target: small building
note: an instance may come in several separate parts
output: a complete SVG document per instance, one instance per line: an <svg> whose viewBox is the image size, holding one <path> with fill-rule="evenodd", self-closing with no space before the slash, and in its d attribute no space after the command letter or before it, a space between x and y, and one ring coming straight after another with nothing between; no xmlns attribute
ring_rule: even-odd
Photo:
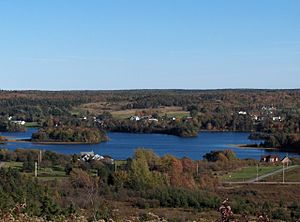
<svg viewBox="0 0 300 222"><path fill-rule="evenodd" d="M79 160L86 162L89 162L93 160L96 161L102 161L104 163L109 164L113 164L114 162L114 161L111 157L107 156L102 156L98 154L94 154L93 150L92 152L82 152L81 151Z"/></svg>
<svg viewBox="0 0 300 222"><path fill-rule="evenodd" d="M281 117L279 116L275 116L271 118L273 119L271 120L276 121L281 121Z"/></svg>
<svg viewBox="0 0 300 222"><path fill-rule="evenodd" d="M27 123L25 121L21 120L18 120L14 121L10 121L13 123L20 125L24 125Z"/></svg>
<svg viewBox="0 0 300 222"><path fill-rule="evenodd" d="M95 155L93 151L91 152L81 152L80 155L80 159L78 159L86 162L92 159Z"/></svg>
<svg viewBox="0 0 300 222"><path fill-rule="evenodd" d="M277 155L265 155L263 156L262 156L260 161L262 162L271 163L275 163L280 161L280 157Z"/></svg>
<svg viewBox="0 0 300 222"><path fill-rule="evenodd" d="M141 118L138 116L131 116L130 119L132 121L139 121Z"/></svg>
<svg viewBox="0 0 300 222"><path fill-rule="evenodd" d="M247 115L247 112L245 111L239 111L238 114L241 115Z"/></svg>
<svg viewBox="0 0 300 222"><path fill-rule="evenodd" d="M292 162L288 156L285 156L281 161L281 163L287 165L287 167L290 163L291 165L291 161Z"/></svg>

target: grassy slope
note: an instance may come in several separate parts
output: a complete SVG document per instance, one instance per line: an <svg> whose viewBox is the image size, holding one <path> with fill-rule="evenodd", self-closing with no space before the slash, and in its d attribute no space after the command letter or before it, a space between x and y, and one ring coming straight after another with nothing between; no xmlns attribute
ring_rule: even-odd
<svg viewBox="0 0 300 222"><path fill-rule="evenodd" d="M249 166L236 171L230 172L222 177L222 178L224 181L233 182L237 182L251 179L256 178L257 174L257 167L255 166ZM269 166L259 166L258 175L259 176L275 171L281 168L281 166L271 165Z"/></svg>
<svg viewBox="0 0 300 222"><path fill-rule="evenodd" d="M48 179L46 180L56 179L60 179L66 177L66 174L64 170L62 169L58 170L54 170L51 168L46 168L40 167L38 171L38 177L42 179ZM20 170L22 169L23 163L21 162L16 162L10 161L12 162L5 162L4 165L5 168L14 168ZM34 173L23 173L29 175L34 176Z"/></svg>
<svg viewBox="0 0 300 222"><path fill-rule="evenodd" d="M299 167L285 171L285 182L300 182L300 167ZM282 173L274 175L273 175L263 180L266 181L272 181L281 182L283 177Z"/></svg>

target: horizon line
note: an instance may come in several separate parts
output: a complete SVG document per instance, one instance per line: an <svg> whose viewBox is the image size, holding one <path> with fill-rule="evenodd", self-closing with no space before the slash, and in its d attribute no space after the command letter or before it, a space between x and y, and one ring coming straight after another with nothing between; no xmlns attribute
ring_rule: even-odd
<svg viewBox="0 0 300 222"><path fill-rule="evenodd" d="M204 91L233 90L268 90L275 91L296 90L300 90L300 88L202 88L204 89L198 88L148 88L131 88L111 89L0 89L1 92L6 91L11 92L15 91L19 92L26 91L34 91L55 92L64 92L85 91L143 91L141 90L150 91L158 90L161 91Z"/></svg>

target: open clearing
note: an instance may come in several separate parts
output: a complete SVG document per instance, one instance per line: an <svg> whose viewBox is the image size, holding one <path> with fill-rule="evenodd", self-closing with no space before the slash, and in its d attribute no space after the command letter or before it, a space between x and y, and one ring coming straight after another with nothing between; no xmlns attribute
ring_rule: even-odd
<svg viewBox="0 0 300 222"><path fill-rule="evenodd" d="M300 168L298 165L298 167L291 169L286 170L285 173L285 182L300 182ZM270 182L279 182L283 181L283 175L281 172L280 174L276 174L268 177L263 180L263 181Z"/></svg>
<svg viewBox="0 0 300 222"><path fill-rule="evenodd" d="M167 114L169 117L173 117L180 118L189 116L189 112L182 110L182 107L174 106L167 107L163 106L158 108L146 109L122 109L122 107L126 106L126 103L119 103L98 102L96 103L91 103L83 104L77 107L73 108L72 113L73 114L78 114L88 112L93 114L94 115L98 115L106 111L111 113L115 119L125 119L130 117L134 115L139 115L148 114L157 113L162 116L163 115Z"/></svg>
<svg viewBox="0 0 300 222"><path fill-rule="evenodd" d="M223 176L222 179L227 182L242 182L248 180L253 179L257 177L257 166L250 166L234 171L230 172ZM262 175L270 173L277 170L281 168L283 166L271 165L269 166L259 166L258 169L258 176L262 176Z"/></svg>

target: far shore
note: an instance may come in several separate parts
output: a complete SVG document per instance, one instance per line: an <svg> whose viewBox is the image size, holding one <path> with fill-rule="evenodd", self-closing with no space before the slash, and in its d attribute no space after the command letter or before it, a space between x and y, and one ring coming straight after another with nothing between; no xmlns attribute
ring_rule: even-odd
<svg viewBox="0 0 300 222"><path fill-rule="evenodd" d="M28 141L34 144L38 144L51 145L90 145L97 144L99 143L95 143L79 142L51 142L53 141L45 142L40 142Z"/></svg>
<svg viewBox="0 0 300 222"><path fill-rule="evenodd" d="M266 147L258 146L255 144L231 144L231 145L241 149L254 149L269 150L279 150L278 148L272 147Z"/></svg>
<svg viewBox="0 0 300 222"><path fill-rule="evenodd" d="M29 142L34 144L49 145L90 145L97 144L99 143L94 143L78 142L64 142L58 141L60 142L48 141L42 142L32 141L29 139L26 139L22 140L8 140L4 142L8 142L21 143L27 142L29 143Z"/></svg>

